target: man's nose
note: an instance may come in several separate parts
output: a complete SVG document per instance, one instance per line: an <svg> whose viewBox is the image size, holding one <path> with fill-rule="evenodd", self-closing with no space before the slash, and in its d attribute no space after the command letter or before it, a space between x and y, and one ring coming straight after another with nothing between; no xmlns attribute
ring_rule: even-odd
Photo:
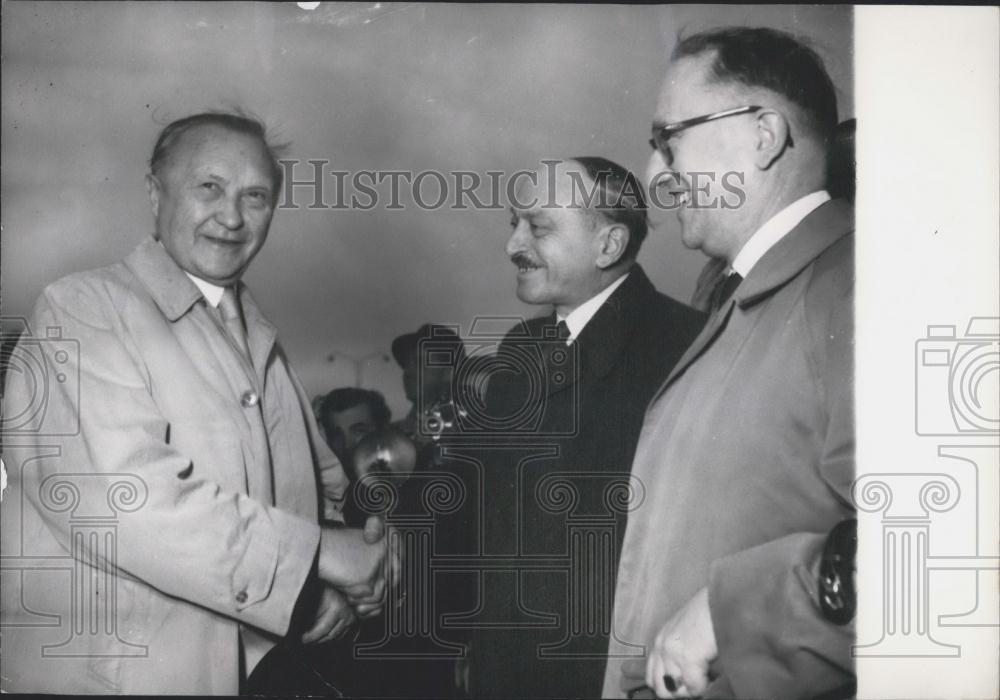
<svg viewBox="0 0 1000 700"><path fill-rule="evenodd" d="M528 225L526 221L519 221L513 230L505 246L505 251L508 257L511 257L517 253L525 251L526 247Z"/></svg>
<svg viewBox="0 0 1000 700"><path fill-rule="evenodd" d="M236 230L242 227L244 220L240 200L238 196L228 197L222 197L219 204L219 208L216 214L217 221L228 229L232 230Z"/></svg>

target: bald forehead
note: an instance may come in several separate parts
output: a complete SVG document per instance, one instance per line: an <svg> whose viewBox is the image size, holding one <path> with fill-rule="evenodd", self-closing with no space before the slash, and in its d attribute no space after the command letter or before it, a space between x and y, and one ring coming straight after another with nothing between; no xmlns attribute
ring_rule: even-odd
<svg viewBox="0 0 1000 700"><path fill-rule="evenodd" d="M244 152L253 154L266 159L266 146L258 137L218 125L212 124L192 127L180 134L171 149L171 153L188 153L222 144L231 145L238 145Z"/></svg>
<svg viewBox="0 0 1000 700"><path fill-rule="evenodd" d="M714 79L711 68L715 59L715 51L709 51L696 55L673 60L669 65L658 97L655 122L660 125L672 123L741 105L747 98L748 88L732 82L720 82Z"/></svg>
<svg viewBox="0 0 1000 700"><path fill-rule="evenodd" d="M168 172L175 170L179 166L191 166L197 161L231 158L237 155L255 161L257 165L266 171L270 170L270 163L266 145L258 137L215 124L206 124L192 127L178 134L168 147L162 168Z"/></svg>
<svg viewBox="0 0 1000 700"><path fill-rule="evenodd" d="M573 160L566 160L541 165L533 174L531 178L525 176L518 181L516 190L517 196L511 208L522 213L542 211L549 209L585 209L587 195L593 191L595 183L581 164Z"/></svg>

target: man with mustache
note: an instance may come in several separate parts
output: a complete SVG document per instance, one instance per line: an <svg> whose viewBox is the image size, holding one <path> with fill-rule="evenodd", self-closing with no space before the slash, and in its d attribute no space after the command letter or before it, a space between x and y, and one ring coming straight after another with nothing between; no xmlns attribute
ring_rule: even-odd
<svg viewBox="0 0 1000 700"><path fill-rule="evenodd" d="M552 312L511 329L502 343L485 401L503 448L483 453L486 505L484 552L513 560L507 569L485 573L482 582L482 607L471 653L471 694L478 696L521 697L591 697L599 695L608 634L611 589L628 497L640 498L641 487L629 483L629 467L647 401L701 327L703 315L656 291L636 260L648 227L644 194L633 176L621 166L603 158L585 157L562 161L544 161L532 177L520 179L512 205L511 233L505 251L517 270L517 297L526 303L552 307ZM572 573L555 560L572 555L577 543L570 531L579 518L597 518L604 534L583 544L594 557ZM571 513L552 502L570 491L575 504ZM529 418L517 425L516 415Z"/></svg>
<svg viewBox="0 0 1000 700"><path fill-rule="evenodd" d="M9 375L4 409L28 404L36 382L48 381L47 403L17 437L4 436L6 449L19 456L4 503L3 553L72 560L72 578L57 570L27 570L3 583L4 691L40 693L237 694L256 664L275 644L324 641L343 634L355 618L379 611L386 583L386 540L375 518L361 531L319 521L339 521L346 480L340 465L320 437L306 397L269 323L240 279L266 240L281 182L281 169L260 121L235 113L200 113L164 127L153 150L146 182L156 229L124 261L50 284L37 303L30 326L34 338L57 335L76 344L76 354L57 344L22 339L23 352L33 352L47 376ZM113 528L113 535L85 537L78 530L86 524ZM26 610L63 624L21 625Z"/></svg>
<svg viewBox="0 0 1000 700"><path fill-rule="evenodd" d="M618 572L613 628L603 696L620 697L643 686L660 697L850 697L853 692L853 628L846 597L834 611L825 595L831 541L847 540L838 524L853 517L850 489L854 478L853 374L853 207L827 193L827 153L838 122L835 89L818 55L794 37L776 30L740 27L713 30L680 39L673 53L654 117L650 169L658 196L676 198L683 243L725 261L728 277L713 296L709 321L649 405L632 470L647 488L647 500L630 514ZM739 174L746 198L735 208L721 204L720 180L729 173ZM693 184L695 175L715 174L701 190ZM851 582L845 567L840 583Z"/></svg>

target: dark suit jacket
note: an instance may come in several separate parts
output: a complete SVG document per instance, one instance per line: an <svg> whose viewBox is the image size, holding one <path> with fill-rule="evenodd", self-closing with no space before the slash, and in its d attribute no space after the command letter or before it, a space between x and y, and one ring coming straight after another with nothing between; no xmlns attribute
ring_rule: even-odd
<svg viewBox="0 0 1000 700"><path fill-rule="evenodd" d="M481 456L484 473L484 553L507 558L496 571L481 576L478 623L493 627L475 632L472 656L472 693L479 696L599 696L607 643L615 572L629 498L641 500L641 487L629 483L629 471L647 403L703 325L704 315L656 291L640 267L634 266L627 280L604 303L569 348L554 335L555 316L534 319L509 331L497 354L509 370L494 373L487 390L486 407L497 420L498 442Z"/></svg>

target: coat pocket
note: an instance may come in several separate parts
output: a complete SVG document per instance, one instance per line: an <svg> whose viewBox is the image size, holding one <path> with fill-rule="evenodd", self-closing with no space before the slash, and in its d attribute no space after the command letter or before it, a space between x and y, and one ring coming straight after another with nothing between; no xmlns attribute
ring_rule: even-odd
<svg viewBox="0 0 1000 700"><path fill-rule="evenodd" d="M198 479L210 481L219 485L223 490L246 493L246 471L244 455L243 437L231 423L221 420L213 421L209 423L182 420L171 422L168 443L189 461L176 476L181 480Z"/></svg>

